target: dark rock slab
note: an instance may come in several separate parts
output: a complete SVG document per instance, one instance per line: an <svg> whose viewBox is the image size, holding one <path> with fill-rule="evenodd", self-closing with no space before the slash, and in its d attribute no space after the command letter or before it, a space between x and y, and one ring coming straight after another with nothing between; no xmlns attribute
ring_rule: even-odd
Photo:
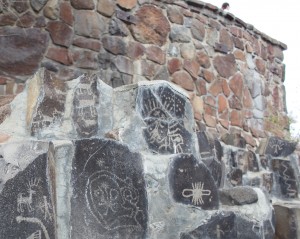
<svg viewBox="0 0 300 239"><path fill-rule="evenodd" d="M0 238L6 239L25 238L43 238L47 239L56 237L56 224L54 198L54 194L51 190L54 182L50 179L53 177L53 162L47 157L46 153L42 153L42 145L36 142L30 143L23 143L17 143L13 145L7 145L3 147L11 147L8 154L1 155L0 162L1 167L0 172L1 179L10 178L0 187ZM19 161L19 165L13 163L9 157L13 151L14 156L14 160ZM5 162L5 165L1 165Z"/></svg>
<svg viewBox="0 0 300 239"><path fill-rule="evenodd" d="M285 204L277 204L273 205L275 212L275 219L276 223L275 230L276 238L283 239L299 238L300 214L300 205L291 203L291 204L287 203Z"/></svg>
<svg viewBox="0 0 300 239"><path fill-rule="evenodd" d="M112 140L90 139L86 139L73 142L76 148L73 163L72 179L73 191L71 202L71 229L71 238L86 238L87 235L92 235L96 238L132 238L136 239L145 238L148 217L147 212L147 198L143 173L142 159L139 154L130 152L127 146L123 145Z"/></svg>
<svg viewBox="0 0 300 239"><path fill-rule="evenodd" d="M177 202L178 202L195 206L205 210L218 209L219 199L218 192L213 178L210 172L207 168L203 163L198 161L192 155L188 154L180 154L174 158L171 168L170 167L169 180L170 186L173 198Z"/></svg>
<svg viewBox="0 0 300 239"><path fill-rule="evenodd" d="M98 113L96 108L98 99L97 83L96 78L88 77L87 75L83 75L80 79L80 83L76 86L74 90L73 107L73 112L72 117L75 126L77 134L81 137L87 138L93 136L97 133L98 127Z"/></svg>
<svg viewBox="0 0 300 239"><path fill-rule="evenodd" d="M40 76L42 77L41 81L43 82L41 94L39 100L34 108L36 110L32 113L31 128L31 136L40 136L44 130L48 129L55 125L61 125L61 121L65 110L66 88L65 83L59 79L52 73L49 71L45 70L40 72Z"/></svg>
<svg viewBox="0 0 300 239"><path fill-rule="evenodd" d="M38 12L45 6L48 1L49 0L30 0L30 4L33 9L34 10Z"/></svg>
<svg viewBox="0 0 300 239"><path fill-rule="evenodd" d="M283 197L288 198L297 198L298 196L298 184L294 169L293 168L290 161L284 160L275 159L273 160L272 161L272 168L274 172L274 176L277 184L280 190L281 191L277 193L280 193Z"/></svg>
<svg viewBox="0 0 300 239"><path fill-rule="evenodd" d="M241 148L245 148L246 146L246 141L240 134L236 133L231 134L227 133L228 134L223 135L221 139L225 144L230 145Z"/></svg>
<svg viewBox="0 0 300 239"><path fill-rule="evenodd" d="M267 154L269 154L274 157L286 157L294 152L296 147L297 143L288 141L277 137L271 137L266 140L267 141L262 141L259 147L258 151L260 155Z"/></svg>
<svg viewBox="0 0 300 239"><path fill-rule="evenodd" d="M228 189L223 189L219 191L220 195L220 201L225 205L242 205L256 203L258 200L258 196L256 192L253 188L249 187L241 186L237 186L239 187L236 187Z"/></svg>
<svg viewBox="0 0 300 239"><path fill-rule="evenodd" d="M73 32L72 28L63 22L57 21L52 21L47 24L47 29L50 33L53 43L63 46L68 47L71 45L73 36Z"/></svg>
<svg viewBox="0 0 300 239"><path fill-rule="evenodd" d="M259 239L263 238L263 233L261 227L255 222L238 215L236 213L229 211L222 211L211 216L211 218L198 227L192 231L183 233L180 234L180 239L240 239Z"/></svg>
<svg viewBox="0 0 300 239"><path fill-rule="evenodd" d="M252 172L258 172L259 170L259 166L257 157L255 153L251 151L249 151L247 152L248 164L248 170Z"/></svg>
<svg viewBox="0 0 300 239"><path fill-rule="evenodd" d="M137 109L146 124L146 128L143 131L144 136L150 150L157 153L167 154L170 153L188 153L192 152L192 134L185 128L184 119L186 115L186 109L187 99L175 90L171 88L168 83L157 86L140 86L138 90L137 101Z"/></svg>
<svg viewBox="0 0 300 239"><path fill-rule="evenodd" d="M238 168L233 168L235 169L232 169L230 173L228 175L229 180L232 185L235 186L241 186L243 183L243 172L242 170Z"/></svg>
<svg viewBox="0 0 300 239"><path fill-rule="evenodd" d="M1 54L0 63L0 71L1 71L10 75L31 75L38 69L40 61L41 61L48 45L49 38L48 33L37 28L30 28L26 29L15 27L16 28L6 27L0 30L0 56Z"/></svg>
<svg viewBox="0 0 300 239"><path fill-rule="evenodd" d="M240 150L236 151L232 151L231 153L230 164L231 168L235 168L240 169L243 173L243 174L247 173L248 169L248 151Z"/></svg>

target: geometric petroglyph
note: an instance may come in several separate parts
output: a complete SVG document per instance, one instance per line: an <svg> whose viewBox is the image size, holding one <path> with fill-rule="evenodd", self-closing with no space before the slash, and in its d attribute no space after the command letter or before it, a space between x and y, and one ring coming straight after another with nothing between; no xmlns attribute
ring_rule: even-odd
<svg viewBox="0 0 300 239"><path fill-rule="evenodd" d="M71 238L85 238L86 235L93 235L93 238L128 238L141 239L146 236L147 223L148 219L146 190L141 157L138 153L133 153L124 145L113 140L99 139L84 139L75 141L75 154L72 165L72 176L73 192L71 200Z"/></svg>
<svg viewBox="0 0 300 239"><path fill-rule="evenodd" d="M169 183L173 198L177 202L178 202L195 206L205 210L213 209L217 209L219 204L219 199L217 187L211 174L207 167L203 163L198 161L190 154L181 154L174 157L170 170L169 175Z"/></svg>
<svg viewBox="0 0 300 239"><path fill-rule="evenodd" d="M285 160L273 159L272 163L272 167L274 171L274 175L277 183L279 186L281 193L282 196L286 198L297 198L298 196L298 188L297 181L294 170L292 166L290 161Z"/></svg>
<svg viewBox="0 0 300 239"><path fill-rule="evenodd" d="M293 153L296 147L296 143L287 141L277 137L270 137L265 144L266 145L262 145L265 147L261 154L269 154L273 156L274 157L285 157Z"/></svg>
<svg viewBox="0 0 300 239"><path fill-rule="evenodd" d="M187 99L169 86L169 84L163 84L157 87L153 86L140 86L138 90L137 101L137 108L146 125L145 129L143 131L145 140L147 141L149 147L153 152L165 154L172 153L191 153L191 133L186 130L184 122L186 116L186 112L185 108Z"/></svg>
<svg viewBox="0 0 300 239"><path fill-rule="evenodd" d="M80 84L79 82L74 91L73 107L73 114L72 116L75 126L77 132L80 137L90 137L96 134L98 127L98 115L97 111L96 106L98 100L97 85L97 78L92 78L90 79L87 75L83 75L80 79Z"/></svg>

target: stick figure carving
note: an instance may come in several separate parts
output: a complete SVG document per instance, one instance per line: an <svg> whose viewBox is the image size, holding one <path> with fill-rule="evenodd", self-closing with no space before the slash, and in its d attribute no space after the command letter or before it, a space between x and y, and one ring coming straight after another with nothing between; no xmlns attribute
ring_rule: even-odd
<svg viewBox="0 0 300 239"><path fill-rule="evenodd" d="M200 205L204 204L204 202L202 198L203 196L207 196L211 195L211 190L203 190L204 184L205 183L199 182L197 183L192 183L192 189L184 189L182 192L182 196L186 198L192 197L192 203L196 205Z"/></svg>
<svg viewBox="0 0 300 239"><path fill-rule="evenodd" d="M34 194L37 192L31 188L38 186L39 182L39 179L35 179L30 181L29 180L28 187L28 196L24 196L24 194L23 193L19 193L17 199L17 211L20 212L24 212L24 210L26 207L29 212L33 211L32 205L33 199L33 194Z"/></svg>

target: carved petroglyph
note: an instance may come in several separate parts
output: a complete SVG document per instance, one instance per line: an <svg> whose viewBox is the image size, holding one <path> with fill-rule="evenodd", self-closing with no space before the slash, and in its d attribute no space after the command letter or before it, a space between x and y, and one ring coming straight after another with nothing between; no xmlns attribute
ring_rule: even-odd
<svg viewBox="0 0 300 239"><path fill-rule="evenodd" d="M75 123L77 133L81 136L90 137L96 133L98 128L98 115L96 107L98 97L96 89L96 79L89 80L87 76L83 76L80 80L80 82L75 90L73 103L74 107L73 114L73 119Z"/></svg>
<svg viewBox="0 0 300 239"><path fill-rule="evenodd" d="M45 238L46 239L50 239L49 233L48 232L45 226L41 220L37 218L32 217L28 217L18 216L17 215L16 220L19 223L24 222L33 223L39 225L39 226L42 230L44 234Z"/></svg>
<svg viewBox="0 0 300 239"><path fill-rule="evenodd" d="M164 85L157 88L150 89L149 87L140 87L137 99L138 108L146 126L144 130L144 136L148 144L149 148L155 152L162 153L179 153L190 152L191 144L191 134L186 129L184 123L186 101L182 96L167 85Z"/></svg>
<svg viewBox="0 0 300 239"><path fill-rule="evenodd" d="M204 204L203 197L204 196L210 196L211 194L211 190L205 190L203 189L204 185L204 183L200 182L196 183L192 183L192 189L184 189L182 192L182 196L186 198L192 197L192 203L195 205L200 205Z"/></svg>
<svg viewBox="0 0 300 239"><path fill-rule="evenodd" d="M26 207L29 212L33 211L32 205L33 201L33 196L36 192L33 188L38 186L40 179L34 179L30 181L29 180L28 187L28 196L24 196L24 193L19 193L17 199L17 211L20 212L24 212L24 211Z"/></svg>
<svg viewBox="0 0 300 239"><path fill-rule="evenodd" d="M281 164L284 169L282 173L283 179L286 186L287 196L292 198L296 197L297 193L297 190L294 189L292 183L293 181L296 185L296 181L295 178L291 178L289 174L287 173L291 166L283 161L282 162Z"/></svg>
<svg viewBox="0 0 300 239"><path fill-rule="evenodd" d="M46 196L43 196L43 201L39 203L38 208L41 210L44 215L44 220L45 220L48 221L46 220L52 221L52 216L50 212L51 206L51 205L52 204L48 203L47 198Z"/></svg>
<svg viewBox="0 0 300 239"><path fill-rule="evenodd" d="M42 235L41 230L39 230L35 232L25 239L42 239Z"/></svg>
<svg viewBox="0 0 300 239"><path fill-rule="evenodd" d="M129 228L141 230L142 228L138 220L138 215L144 213L138 208L139 196L138 189L135 189L129 179L124 180L112 173L104 170L93 173L89 178L86 187L86 200L89 210L98 222L107 230L114 230L120 228Z"/></svg>
<svg viewBox="0 0 300 239"><path fill-rule="evenodd" d="M273 150L274 148L274 153L277 154L279 154L283 148L284 144L284 143L279 141L279 142L275 140L273 140L270 142L270 146Z"/></svg>

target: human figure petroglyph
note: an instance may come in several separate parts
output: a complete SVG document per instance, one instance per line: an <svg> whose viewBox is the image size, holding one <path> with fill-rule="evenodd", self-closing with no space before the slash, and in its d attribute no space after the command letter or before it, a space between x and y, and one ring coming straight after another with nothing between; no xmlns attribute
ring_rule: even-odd
<svg viewBox="0 0 300 239"><path fill-rule="evenodd" d="M35 232L25 239L42 239L42 235L41 230L39 230Z"/></svg>
<svg viewBox="0 0 300 239"><path fill-rule="evenodd" d="M270 147L274 149L274 153L277 154L283 149L284 143L285 142L276 142L276 141L274 138L270 143Z"/></svg>
<svg viewBox="0 0 300 239"><path fill-rule="evenodd" d="M86 187L86 200L88 208L97 221L107 230L113 230L119 228L129 228L137 230L143 230L138 220L138 215L143 216L143 212L139 209L138 203L140 199L138 190L133 185L129 179L122 179L116 175L106 170L96 172L89 177Z"/></svg>
<svg viewBox="0 0 300 239"><path fill-rule="evenodd" d="M192 189L184 189L182 192L182 196L186 198L192 197L192 203L195 205L200 205L204 204L203 197L204 196L210 196L211 194L211 190L205 190L203 189L204 185L204 183L200 182L196 182L198 183L192 183Z"/></svg>
<svg viewBox="0 0 300 239"><path fill-rule="evenodd" d="M43 196L43 201L39 203L38 207L44 214L44 220L48 220L52 221L52 216L50 212L51 205L52 204L48 203L47 198L47 196Z"/></svg>
<svg viewBox="0 0 300 239"><path fill-rule="evenodd" d="M33 190L33 187L37 187L39 183L40 179L34 179L30 181L29 180L28 187L28 196L24 196L24 193L19 193L17 199L17 211L20 212L24 212L24 210L26 207L29 212L33 211L32 205L33 201L33 196L36 192L37 191Z"/></svg>

